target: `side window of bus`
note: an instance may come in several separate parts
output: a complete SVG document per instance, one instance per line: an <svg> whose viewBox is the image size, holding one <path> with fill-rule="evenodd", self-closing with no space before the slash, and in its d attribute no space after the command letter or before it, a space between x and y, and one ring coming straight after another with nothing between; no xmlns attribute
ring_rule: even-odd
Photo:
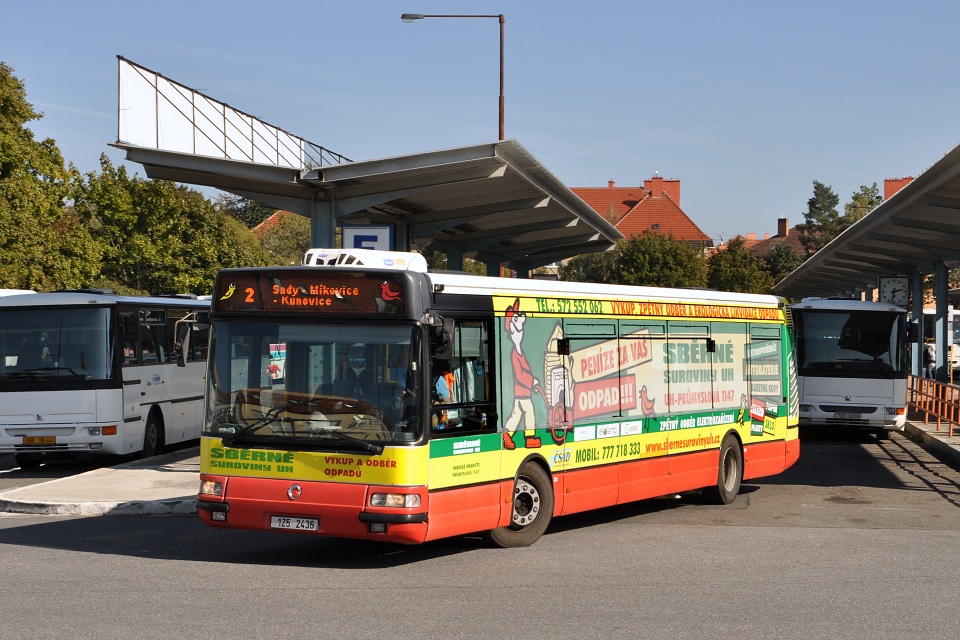
<svg viewBox="0 0 960 640"><path fill-rule="evenodd" d="M432 360L431 396L434 406L432 419L436 430L454 429L459 431L496 430L497 419L493 398L489 396L492 386L490 326L486 321L458 320L454 324L452 351L449 360Z"/></svg>
<svg viewBox="0 0 960 640"><path fill-rule="evenodd" d="M158 362L157 347L149 326L141 325L140 330L140 345L143 364L153 364Z"/></svg>
<svg viewBox="0 0 960 640"><path fill-rule="evenodd" d="M124 367L137 365L139 363L137 342L140 329L138 319L135 312L125 312L120 315L120 326L121 340L123 345L122 352L122 364Z"/></svg>
<svg viewBox="0 0 960 640"><path fill-rule="evenodd" d="M197 361L201 362L206 361L209 343L209 324L201 323L192 325L191 329L192 333L190 339L190 352L187 358L188 361Z"/></svg>
<svg viewBox="0 0 960 640"><path fill-rule="evenodd" d="M166 328L166 314L165 310L149 309L141 309L140 314L140 345L143 364L152 364L168 362L169 351Z"/></svg>

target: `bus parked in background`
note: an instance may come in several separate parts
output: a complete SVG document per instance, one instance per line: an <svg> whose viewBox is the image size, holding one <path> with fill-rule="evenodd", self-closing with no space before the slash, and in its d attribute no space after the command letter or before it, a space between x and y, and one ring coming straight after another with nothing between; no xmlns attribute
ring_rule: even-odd
<svg viewBox="0 0 960 640"><path fill-rule="evenodd" d="M735 500L742 480L780 473L798 459L796 378L787 306L774 296L485 277L428 271L423 257L413 253L313 249L302 266L223 270L214 289L198 512L204 523L215 527L278 531L410 543L484 531L502 547L528 546L540 537L553 517L701 488L708 501L725 504ZM282 359L282 378L270 366Z"/></svg>
<svg viewBox="0 0 960 640"><path fill-rule="evenodd" d="M891 431L903 431L905 426L907 380L910 368L907 349L910 338L906 310L893 304L846 299L808 298L792 306L796 330L797 364L799 379L801 425L864 429L874 431L881 438L889 438Z"/></svg>
<svg viewBox="0 0 960 640"><path fill-rule="evenodd" d="M35 466L47 459L70 457L82 454L157 454L165 445L198 438L204 386L209 302L183 297L121 297L99 289L0 297L0 453L14 453L21 468ZM190 338L191 350L183 355L184 367L177 367L178 329L181 341Z"/></svg>
<svg viewBox="0 0 960 640"><path fill-rule="evenodd" d="M960 371L960 324L956 321L954 307L950 304L947 308L947 335L951 336L951 341L947 355L947 364L946 379L951 383L956 382ZM935 309L927 308L923 310L923 330L924 346L929 345L935 354L937 347L937 340Z"/></svg>

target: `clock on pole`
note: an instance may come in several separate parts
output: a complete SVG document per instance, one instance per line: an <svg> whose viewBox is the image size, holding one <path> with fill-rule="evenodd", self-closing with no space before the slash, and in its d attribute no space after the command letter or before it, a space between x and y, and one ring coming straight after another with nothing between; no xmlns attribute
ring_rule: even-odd
<svg viewBox="0 0 960 640"><path fill-rule="evenodd" d="M899 306L906 306L909 300L909 278L905 276L895 276L891 277L880 277L878 281L879 295L880 301Z"/></svg>

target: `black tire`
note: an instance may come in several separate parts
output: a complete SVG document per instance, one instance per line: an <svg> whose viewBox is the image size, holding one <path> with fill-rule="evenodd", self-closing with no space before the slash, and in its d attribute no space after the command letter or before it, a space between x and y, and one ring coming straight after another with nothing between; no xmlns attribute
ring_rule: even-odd
<svg viewBox="0 0 960 640"><path fill-rule="evenodd" d="M145 427L143 445L141 457L146 458L152 457L160 454L163 450L164 443L163 436L162 421L157 415L155 411L151 411L147 419Z"/></svg>
<svg viewBox="0 0 960 640"><path fill-rule="evenodd" d="M530 546L539 539L548 527L553 515L554 499L552 484L549 475L536 463L528 462L520 470L514 485L514 495L511 518L511 525L495 529L489 533L490 539L498 546L508 548Z"/></svg>
<svg viewBox="0 0 960 640"><path fill-rule="evenodd" d="M721 444L718 467L718 477L716 486L706 488L703 492L703 497L705 501L711 504L725 505L733 502L739 492L743 474L743 455L737 438L732 434L727 434Z"/></svg>
<svg viewBox="0 0 960 640"><path fill-rule="evenodd" d="M15 460L17 465L23 470L29 470L38 468L44 459L43 454L37 453L25 453L21 454L15 454Z"/></svg>

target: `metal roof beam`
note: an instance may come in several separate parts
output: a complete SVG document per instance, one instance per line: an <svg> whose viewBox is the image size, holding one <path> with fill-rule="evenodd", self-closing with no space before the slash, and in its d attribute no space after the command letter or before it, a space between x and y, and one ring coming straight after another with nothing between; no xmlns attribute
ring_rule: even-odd
<svg viewBox="0 0 960 640"><path fill-rule="evenodd" d="M436 239L441 241L462 243L465 251L477 250L489 246L495 245L518 238L528 233L541 232L552 229L559 229L577 226L577 222L564 219L518 226L507 229L500 228L460 234L437 234Z"/></svg>
<svg viewBox="0 0 960 640"><path fill-rule="evenodd" d="M425 237L432 236L457 225L477 221L485 217L498 214L528 211L547 207L551 203L551 198L534 198L528 199L498 202L461 209L420 213L414 218L416 222L410 225L411 237Z"/></svg>
<svg viewBox="0 0 960 640"><path fill-rule="evenodd" d="M941 208L960 210L960 199L932 195L927 194L923 196L923 201L926 205Z"/></svg>

